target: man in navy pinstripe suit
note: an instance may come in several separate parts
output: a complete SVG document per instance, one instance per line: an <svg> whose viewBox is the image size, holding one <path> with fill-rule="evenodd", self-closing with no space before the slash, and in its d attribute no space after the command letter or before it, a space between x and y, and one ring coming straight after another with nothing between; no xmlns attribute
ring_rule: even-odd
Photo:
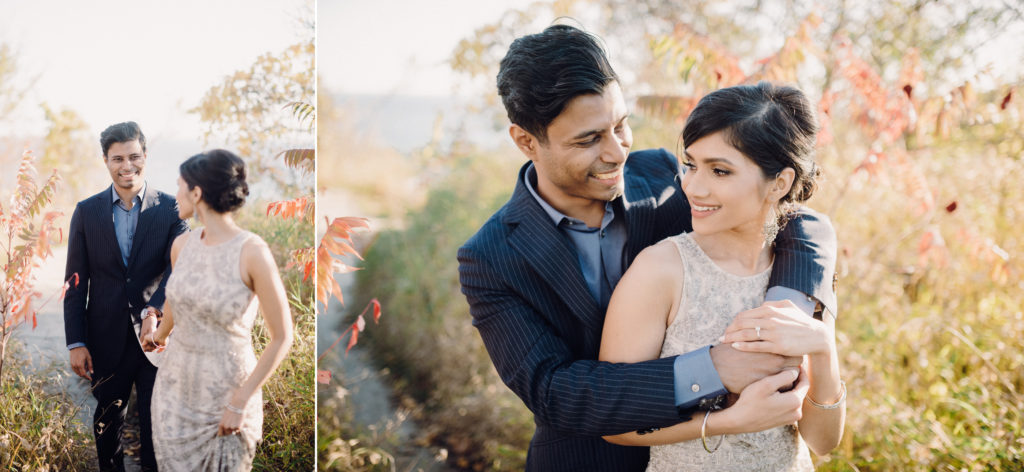
<svg viewBox="0 0 1024 472"><path fill-rule="evenodd" d="M497 86L510 120L510 137L530 161L522 167L512 198L458 251L460 281L476 326L500 376L534 414L537 427L528 452L527 470L644 470L648 457L648 448L618 446L603 441L600 436L667 426L689 418L696 410L721 408L728 392L737 393L753 381L799 364L799 358L739 352L727 346L706 347L683 355L633 364L613 364L597 361L605 309L617 281L640 250L669 236L691 230L689 205L680 188L679 160L665 150L628 151L632 143L627 111L617 78L596 38L571 26L555 25L541 33L516 39L501 64ZM792 310L811 312L818 308L835 312L835 298L830 285L834 269L835 246L833 230L825 217L804 209L792 219L776 240L776 259L767 298L793 300Z"/></svg>
<svg viewBox="0 0 1024 472"><path fill-rule="evenodd" d="M146 358L137 339L134 324L141 320L143 334L154 329L164 301L164 287L170 271L170 248L174 238L189 228L179 217L175 198L145 185L146 141L137 123L127 122L108 127L101 135L103 158L113 184L97 194L78 203L70 222L66 278L78 275L78 284L69 288L64 301L65 332L72 368L76 374L90 381L97 405L94 415L94 432L101 470L123 471L122 427L127 404L133 385L136 390L140 420L141 463L143 470L157 470L151 437L150 400L157 369Z"/></svg>

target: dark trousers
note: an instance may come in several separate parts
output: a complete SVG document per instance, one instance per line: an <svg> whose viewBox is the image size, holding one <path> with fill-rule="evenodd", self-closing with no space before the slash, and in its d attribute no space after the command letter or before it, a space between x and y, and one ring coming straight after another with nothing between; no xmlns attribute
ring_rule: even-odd
<svg viewBox="0 0 1024 472"><path fill-rule="evenodd" d="M156 367L149 363L140 347L133 330L129 326L124 350L117 365L113 366L94 366L95 373L92 381L93 393L98 402L94 415L94 432L101 471L124 471L122 439L124 421L128 402L133 386L135 387L139 418L141 450L140 457L143 470L157 470L152 440L152 427L150 409L153 387L157 371Z"/></svg>

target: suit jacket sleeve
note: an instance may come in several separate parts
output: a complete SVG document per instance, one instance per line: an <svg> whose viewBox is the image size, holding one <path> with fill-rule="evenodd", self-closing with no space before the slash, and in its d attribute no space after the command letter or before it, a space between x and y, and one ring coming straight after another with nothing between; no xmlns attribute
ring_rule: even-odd
<svg viewBox="0 0 1024 472"><path fill-rule="evenodd" d="M632 364L615 364L580 358L523 296L508 288L501 277L481 254L468 247L462 247L458 253L460 281L470 306L474 326L478 329L494 365L505 384L517 395L534 414L537 422L569 433L585 435L606 435L653 427L667 426L680 421L674 404L673 357Z"/></svg>
<svg viewBox="0 0 1024 472"><path fill-rule="evenodd" d="M88 344L87 336L86 309L87 296L90 280L88 256L84 233L84 218L82 204L79 203L73 213L70 224L68 243L68 250L66 262L65 281L71 280L64 298L64 317L66 344L81 343ZM77 285L72 278L77 273Z"/></svg>
<svg viewBox="0 0 1024 472"><path fill-rule="evenodd" d="M805 207L800 207L791 217L776 239L775 261L768 287L779 286L791 288L813 297L822 303L834 316L837 312L836 296L833 287L836 259L836 235L828 217Z"/></svg>
<svg viewBox="0 0 1024 472"><path fill-rule="evenodd" d="M173 210L173 216L175 223L171 225L169 230L166 236L164 261L167 266L157 288L146 305L162 311L165 300L165 289L167 282L172 270L170 259L172 246L175 239L180 235L189 230L188 223L178 217L176 202L174 205L167 205Z"/></svg>

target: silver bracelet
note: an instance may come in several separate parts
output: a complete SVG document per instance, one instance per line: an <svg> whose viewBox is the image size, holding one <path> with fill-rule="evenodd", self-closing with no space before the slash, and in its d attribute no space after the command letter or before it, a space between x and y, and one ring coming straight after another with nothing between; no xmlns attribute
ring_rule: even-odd
<svg viewBox="0 0 1024 472"><path fill-rule="evenodd" d="M228 411L241 415L245 414L244 413L243 409L235 407L229 403L228 402L225 406L225 407Z"/></svg>
<svg viewBox="0 0 1024 472"><path fill-rule="evenodd" d="M718 450L724 440L724 436L720 436L720 438L718 442L713 449L709 448L708 445L706 435L706 426L708 418L712 412L709 410L706 414L703 420L701 427L701 438L704 449L709 453L712 453Z"/></svg>
<svg viewBox="0 0 1024 472"><path fill-rule="evenodd" d="M827 405L818 403L813 400L808 394L806 398L813 406L817 408L826 410L830 410L838 408L841 404L845 402L847 395L847 390L845 382L846 381L840 380L841 387L842 393L839 399L835 402Z"/></svg>

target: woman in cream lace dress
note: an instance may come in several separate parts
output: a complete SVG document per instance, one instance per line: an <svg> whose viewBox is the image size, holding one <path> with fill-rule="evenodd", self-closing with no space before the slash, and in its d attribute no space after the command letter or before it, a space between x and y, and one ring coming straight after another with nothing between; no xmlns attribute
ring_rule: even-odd
<svg viewBox="0 0 1024 472"><path fill-rule="evenodd" d="M787 302L763 302L773 260L772 242L789 206L809 198L815 186L814 146L817 127L810 104L799 90L762 82L755 86L740 86L719 90L703 98L688 118L683 134L685 174L681 183L691 207L693 232L671 237L641 252L615 289L606 317L600 359L613 362L635 362L685 353L711 344L730 343L735 349L805 357L800 371L787 370L748 385L731 406L717 412L701 412L686 422L651 432L606 436L606 440L619 444L652 446L648 471L814 470L807 447L821 455L836 447L842 434L845 412L845 386L840 379L834 335L834 313L808 316Z"/></svg>
<svg viewBox="0 0 1024 472"><path fill-rule="evenodd" d="M268 246L257 236L236 226L230 213L242 206L248 193L244 162L229 151L215 150L188 158L181 166L177 198L181 219L197 216L203 227L177 237L171 248L172 273L167 285L167 302L162 323L147 341L148 347L167 345L155 382L152 409L154 446L160 471L249 471L262 433L262 386L286 355L292 341L292 325L282 283ZM258 359L253 352L251 330L260 304L271 341Z"/></svg>

